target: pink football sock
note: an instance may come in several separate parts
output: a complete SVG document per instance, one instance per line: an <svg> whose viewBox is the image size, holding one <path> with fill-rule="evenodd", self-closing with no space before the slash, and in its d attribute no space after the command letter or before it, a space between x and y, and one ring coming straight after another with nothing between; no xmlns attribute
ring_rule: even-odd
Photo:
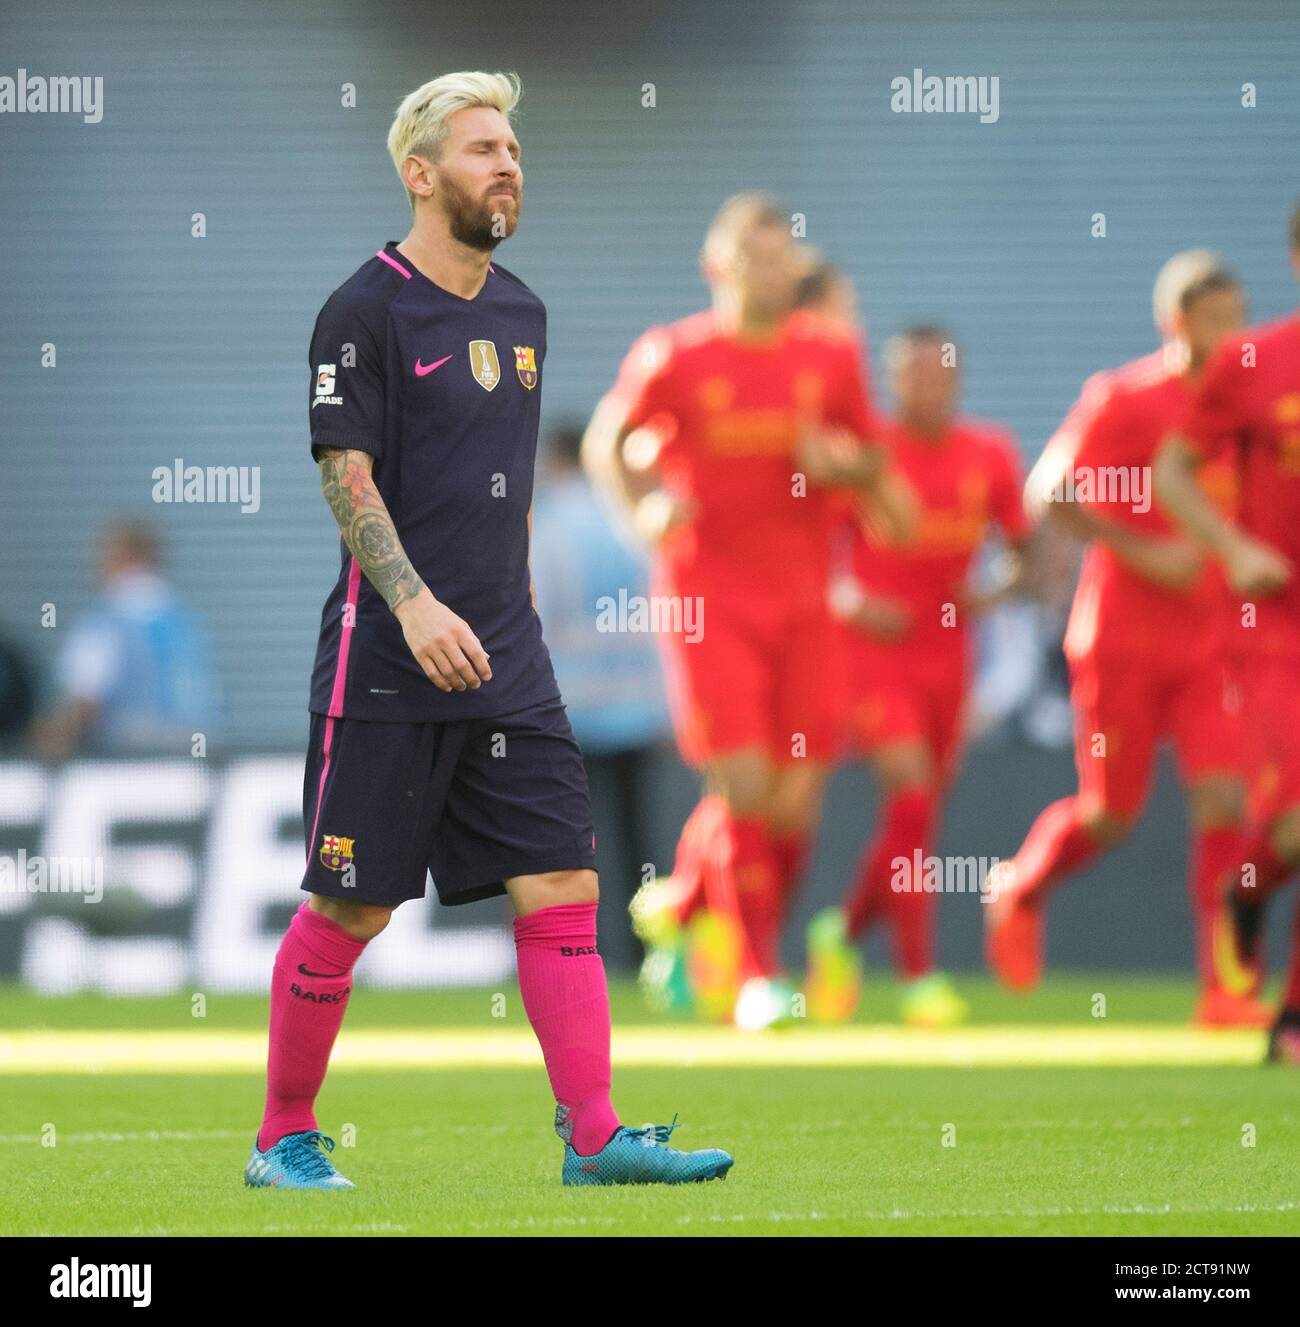
<svg viewBox="0 0 1300 1327"><path fill-rule="evenodd" d="M596 947L596 903L551 906L514 919L520 989L525 1009L540 1044L557 1107L556 1128L579 1155L589 1156L601 1150L621 1124L611 1104L610 1017L605 971Z"/></svg>
<svg viewBox="0 0 1300 1327"><path fill-rule="evenodd" d="M311 909L309 898L300 905L277 951L272 977L266 1107L257 1143L262 1152L288 1134L317 1128L313 1105L326 1072L329 1057L343 1019L351 989L352 968L367 942L355 939L328 917Z"/></svg>

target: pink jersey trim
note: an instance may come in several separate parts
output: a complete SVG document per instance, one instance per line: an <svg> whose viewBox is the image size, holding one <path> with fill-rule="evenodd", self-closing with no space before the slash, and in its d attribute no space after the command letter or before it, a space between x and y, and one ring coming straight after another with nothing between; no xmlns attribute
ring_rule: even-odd
<svg viewBox="0 0 1300 1327"><path fill-rule="evenodd" d="M352 556L349 567L346 604L341 629L341 635L330 706L328 713L330 717L342 717L342 712L351 639L355 619L361 575L360 566Z"/></svg>
<svg viewBox="0 0 1300 1327"><path fill-rule="evenodd" d="M316 837L326 778L329 769L334 719L327 716L323 744L323 759L316 804L308 854L308 864L315 850Z"/></svg>
<svg viewBox="0 0 1300 1327"><path fill-rule="evenodd" d="M411 279L412 275L404 266L396 261L385 251L382 249L374 255L383 261L403 275L407 279Z"/></svg>

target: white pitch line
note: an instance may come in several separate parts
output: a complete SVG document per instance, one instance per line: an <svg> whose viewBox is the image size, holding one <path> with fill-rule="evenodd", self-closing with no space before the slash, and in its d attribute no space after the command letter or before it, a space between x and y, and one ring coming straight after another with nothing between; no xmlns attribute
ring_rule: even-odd
<svg viewBox="0 0 1300 1327"><path fill-rule="evenodd" d="M888 1211L784 1213L780 1212L683 1214L672 1219L675 1226L775 1224L829 1222L863 1224L883 1222L961 1220L993 1221L1010 1219L1045 1220L1082 1217L1151 1216L1180 1218L1189 1216L1242 1214L1247 1215L1279 1214L1300 1210L1300 1203L1288 1202L1277 1204L1220 1204L1176 1207L1170 1204L1106 1205L1098 1207L1062 1207L1011 1209L948 1209L917 1211L894 1209ZM613 1228L644 1224L635 1218L607 1215L483 1219L464 1219L455 1224L457 1229L481 1231L487 1233L541 1229ZM422 1226L418 1221L410 1225L384 1222L358 1223L279 1223L262 1226L261 1233L410 1233L418 1235L446 1227L437 1221ZM156 1227L132 1229L132 1235L193 1235L190 1229ZM591 1196L584 1189L577 1201ZM45 1235L57 1235L63 1232L40 1232Z"/></svg>
<svg viewBox="0 0 1300 1327"><path fill-rule="evenodd" d="M96 1131L61 1134L56 1134L56 1143L94 1143L180 1141L184 1142L217 1140L234 1138L251 1139L252 1130L247 1128L240 1130L181 1130L177 1131L151 1130L125 1132L109 1131ZM42 1143L44 1137L39 1134L0 1135L0 1145L11 1144L22 1145Z"/></svg>
<svg viewBox="0 0 1300 1327"><path fill-rule="evenodd" d="M787 1216L775 1213L750 1216L734 1214L713 1214L685 1215L675 1218L675 1225L708 1224L736 1222L806 1220L875 1221L968 1219L989 1220L1014 1218L1039 1220L1061 1218L1107 1216L1174 1216L1241 1214L1253 1215L1282 1213L1300 1210L1300 1202L1285 1202L1277 1204L1219 1204L1198 1206L1148 1205L1106 1205L1099 1207L1073 1207L1006 1209L960 1209L929 1211L910 1211L895 1209L886 1212L820 1213Z"/></svg>
<svg viewBox="0 0 1300 1327"><path fill-rule="evenodd" d="M613 1035L614 1062L622 1067L1003 1067L1244 1065L1258 1063L1264 1048L1263 1033L1248 1031L1202 1032L1170 1025L992 1026L926 1034L895 1027L800 1028L781 1033L743 1034L728 1028L654 1025L626 1027ZM264 1031L23 1031L0 1034L0 1075L264 1072L267 1045ZM456 1028L431 1030L345 1030L334 1051L330 1066L337 1070L540 1067L541 1053L530 1030Z"/></svg>

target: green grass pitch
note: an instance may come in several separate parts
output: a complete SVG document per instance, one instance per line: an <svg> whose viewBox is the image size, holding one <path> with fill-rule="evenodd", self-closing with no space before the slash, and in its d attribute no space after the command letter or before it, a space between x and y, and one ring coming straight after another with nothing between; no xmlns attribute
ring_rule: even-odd
<svg viewBox="0 0 1300 1327"><path fill-rule="evenodd" d="M540 1063L469 1063L464 1048L528 1047L517 990L440 992L357 990L316 1113L325 1132L341 1142L333 1160L359 1189L329 1194L244 1189L240 1175L261 1110L265 998L210 997L204 1019L192 1018L189 999L38 998L16 989L0 991L0 1171L0 1234L569 1234L648 1235L770 1234L1300 1234L1300 1080L1292 1070L1258 1065L1262 1034L1187 1034L1192 991L1185 981L1060 975L1036 999L1015 1001L975 978L961 983L975 1009L972 1037L875 1033L893 1020L893 989L873 983L855 1027L841 1030L849 1064L834 1064L838 1040L811 1065L796 1062L820 1034L810 1027L754 1036L706 1033L648 1015L628 983L615 983L612 1002L629 1063L615 1066L615 1103L628 1124L682 1120L674 1144L729 1147L738 1160L728 1181L673 1189L564 1189L559 1185L560 1146L549 1128L552 1104ZM86 1070L85 1049L148 1033L181 1034L193 1054L184 1067L146 1062ZM1082 1046L1082 1063L1039 1065L1013 1035L1028 1029L1047 1047ZM429 1036L417 1049L432 1058L389 1067L384 1059L409 1036ZM374 1033L379 1062L344 1063ZM1106 1019L1095 1018L1097 993L1106 996Z"/></svg>

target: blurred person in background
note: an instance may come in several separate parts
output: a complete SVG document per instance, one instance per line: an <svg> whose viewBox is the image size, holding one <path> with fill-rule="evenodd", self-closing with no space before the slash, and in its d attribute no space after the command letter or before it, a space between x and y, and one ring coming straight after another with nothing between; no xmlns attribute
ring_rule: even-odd
<svg viewBox="0 0 1300 1327"><path fill-rule="evenodd" d="M1220 878L1225 943L1213 945L1216 977L1229 988L1256 991L1263 979L1263 904L1300 869L1300 581L1296 574L1300 562L1300 312L1226 335L1201 374L1191 409L1179 429L1161 443L1155 463L1157 496L1173 518L1224 571L1231 593L1231 651L1241 678L1244 701L1245 766L1252 778L1248 831L1239 855ZM1280 1006L1269 1030L1268 1060L1300 1066L1300 912L1294 913L1290 960ZM1227 460L1240 484L1239 510L1231 515L1208 501L1204 479ZM1300 279L1300 207L1290 217L1290 266Z"/></svg>
<svg viewBox="0 0 1300 1327"><path fill-rule="evenodd" d="M699 263L711 296L711 307L639 337L625 357L615 386L599 403L584 440L584 462L605 496L628 513L655 551L655 602L677 609L682 622L660 632L678 749L704 776L704 795L682 832L670 889L646 889L633 915L643 939L665 953L668 973L687 963L698 1008L751 1029L791 1019L793 990L781 972L779 937L783 902L799 878L820 810L820 794L837 739L829 663L832 627L824 596L835 509L842 493L885 493L884 453L876 443L862 344L855 332L792 309L799 261L789 213L766 194L742 194L725 201L707 232ZM646 430L658 441L643 458L635 441ZM697 632L685 618L703 609ZM705 844L709 863L697 868Z"/></svg>
<svg viewBox="0 0 1300 1327"><path fill-rule="evenodd" d="M162 573L159 537L152 525L142 520L119 520L104 529L98 544L98 594L89 608L74 621L56 661L53 680L58 695L53 707L36 717L31 730L32 750L46 760L63 760L79 753L102 755L190 752L196 733L212 740L219 720L219 695L209 638L200 616L186 607Z"/></svg>
<svg viewBox="0 0 1300 1327"><path fill-rule="evenodd" d="M1080 563L1078 542L1052 524L1040 523L1033 531L1033 597L1010 600L997 604L977 622L977 661L967 733L970 743L994 746L1017 740L1048 750L1069 750L1073 743L1073 712L1070 703L1068 665L1063 653L1063 640Z"/></svg>
<svg viewBox="0 0 1300 1327"><path fill-rule="evenodd" d="M612 629L619 619L611 614L619 602L643 601L648 592L648 566L640 550L618 535L580 465L582 428L565 426L552 430L544 452L532 523L531 562L539 615L572 728L582 750L595 806L609 810L598 818L613 829L600 837L599 848L611 853L600 874L616 879L627 893L622 902L625 909L653 857L646 806L654 754L671 730L659 659L652 632Z"/></svg>
<svg viewBox="0 0 1300 1327"><path fill-rule="evenodd" d="M1029 532L1021 501L1022 478L1018 447L1006 429L957 415L960 375L954 338L938 326L913 326L889 341L885 358L897 415L884 423L882 435L891 461L919 497L920 517L912 539L893 545L856 512L845 513L831 580L831 605L839 624L838 652L850 754L867 759L884 796L878 824L843 905L818 912L809 925L807 993L810 1015L824 1022L852 1017L862 992L860 944L877 921L889 926L903 990L900 1016L911 1027L951 1026L966 1019L967 1005L935 963L935 893L925 887L945 794L958 774L974 660L970 628L982 613L1020 587ZM808 306L835 318L852 313L855 304L849 279L822 259L809 270L801 293ZM1007 547L993 586L977 591L972 574L977 555L995 532Z"/></svg>
<svg viewBox="0 0 1300 1327"><path fill-rule="evenodd" d="M26 738L35 710L35 685L32 669L25 653L9 638L0 635L0 751L17 747Z"/></svg>
<svg viewBox="0 0 1300 1327"><path fill-rule="evenodd" d="M1153 503L1149 482L1158 446L1188 415L1202 373L1217 344L1244 320L1244 302L1239 284L1216 253L1191 249L1166 262L1155 282L1152 313L1163 344L1156 352L1092 377L1037 463L1026 488L1026 504L1088 544L1066 638L1075 714L1078 793L1052 803L1040 814L1002 876L985 912L987 960L1002 983L1021 992L1037 986L1042 974L1045 905L1056 885L1126 837L1146 806L1158 742L1168 737L1176 748L1192 831L1188 890L1194 914L1200 996L1193 1019L1200 1026L1267 1026L1270 1014L1250 990L1230 990L1218 977L1213 956L1221 880L1242 858L1245 805L1245 764L1238 688L1229 647L1233 608L1222 571ZM1236 479L1230 458L1204 467L1199 478L1216 506L1231 511L1236 501Z"/></svg>

